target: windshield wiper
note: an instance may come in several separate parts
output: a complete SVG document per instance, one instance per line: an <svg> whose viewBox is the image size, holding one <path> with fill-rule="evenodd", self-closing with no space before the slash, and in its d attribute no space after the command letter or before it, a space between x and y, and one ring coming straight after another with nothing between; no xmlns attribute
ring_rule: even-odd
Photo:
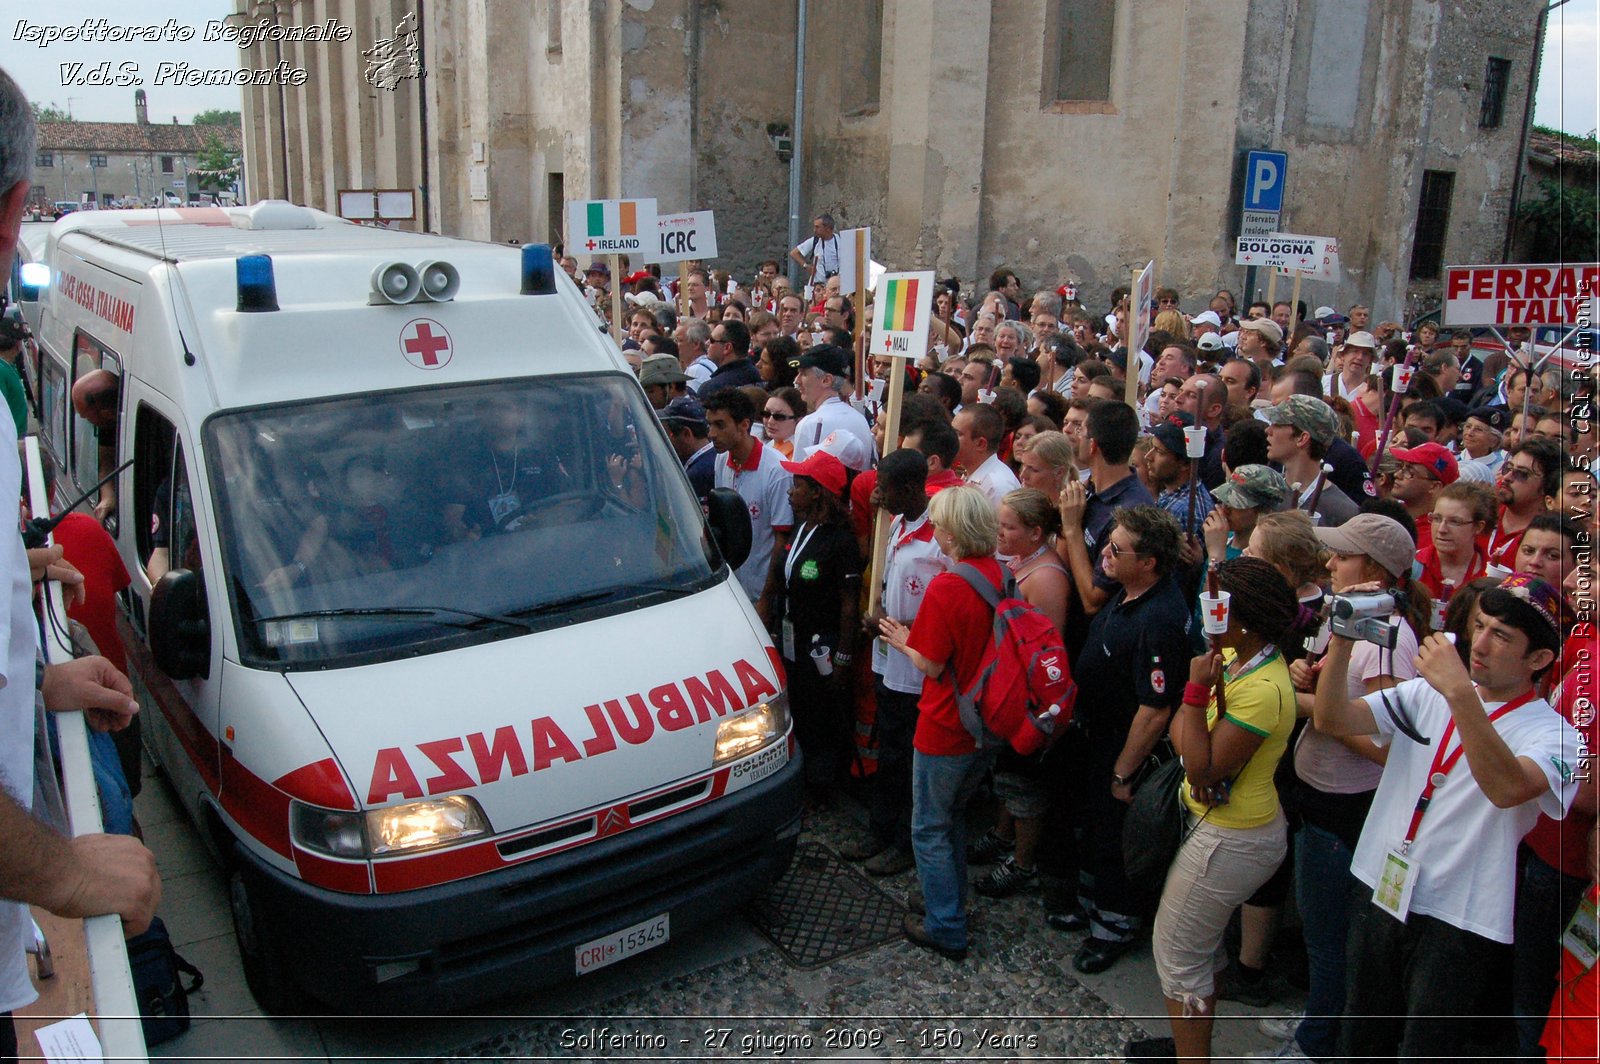
<svg viewBox="0 0 1600 1064"><path fill-rule="evenodd" d="M516 611L518 616L527 616L549 613L615 596L620 589L615 588L602 591L584 592L542 602L534 606Z"/></svg>
<svg viewBox="0 0 1600 1064"><path fill-rule="evenodd" d="M455 614L481 621L487 621L532 632L534 627L525 622L508 616L484 613L456 607L438 606L410 607L336 607L284 613L255 619L256 623L322 618L355 617L383 618L436 617L440 614ZM455 623L454 627L471 628L471 624Z"/></svg>

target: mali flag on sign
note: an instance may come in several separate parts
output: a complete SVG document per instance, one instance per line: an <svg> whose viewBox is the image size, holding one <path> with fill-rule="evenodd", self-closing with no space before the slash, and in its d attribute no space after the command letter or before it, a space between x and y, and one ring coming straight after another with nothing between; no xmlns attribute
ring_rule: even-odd
<svg viewBox="0 0 1600 1064"><path fill-rule="evenodd" d="M638 235L637 204L633 201L592 201L587 204L586 233L587 237L618 237Z"/></svg>
<svg viewBox="0 0 1600 1064"><path fill-rule="evenodd" d="M916 327L919 281L914 278L887 281L879 328L886 331L913 331Z"/></svg>

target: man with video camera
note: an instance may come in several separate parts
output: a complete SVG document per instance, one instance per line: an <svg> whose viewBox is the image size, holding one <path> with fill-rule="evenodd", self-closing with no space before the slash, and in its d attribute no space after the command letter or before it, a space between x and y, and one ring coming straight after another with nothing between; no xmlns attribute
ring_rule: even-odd
<svg viewBox="0 0 1600 1064"><path fill-rule="evenodd" d="M1467 666L1449 637L1437 633L1424 641L1417 656L1419 678L1351 701L1345 693L1353 640L1335 634L1324 661L1313 707L1315 726L1327 735L1370 735L1392 746L1350 870L1361 883L1352 890L1345 1015L1341 1027L1341 1051L1351 1059L1390 1057L1448 1058L1460 1054L1473 1010L1493 970L1497 943L1512 942L1517 846L1542 811L1561 819L1576 796L1580 735L1536 693L1535 685L1553 665L1563 637L1560 591L1543 580L1517 573L1482 596L1473 625Z"/></svg>

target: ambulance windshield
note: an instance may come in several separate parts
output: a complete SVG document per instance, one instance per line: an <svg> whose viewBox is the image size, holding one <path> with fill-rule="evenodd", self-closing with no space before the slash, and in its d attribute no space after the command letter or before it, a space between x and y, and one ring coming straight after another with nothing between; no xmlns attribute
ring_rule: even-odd
<svg viewBox="0 0 1600 1064"><path fill-rule="evenodd" d="M265 667L326 667L436 651L632 609L698 590L713 582L715 553L681 467L635 383L617 375L583 375L380 393L222 414L206 423L205 438L231 604L246 662Z"/></svg>

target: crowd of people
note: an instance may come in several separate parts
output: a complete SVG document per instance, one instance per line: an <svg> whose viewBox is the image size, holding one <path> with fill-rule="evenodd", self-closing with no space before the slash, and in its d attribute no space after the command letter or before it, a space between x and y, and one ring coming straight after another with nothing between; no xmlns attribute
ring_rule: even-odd
<svg viewBox="0 0 1600 1064"><path fill-rule="evenodd" d="M629 305L623 347L699 493L731 487L748 503L756 547L737 575L782 652L813 802L848 777L869 775L869 835L834 842L875 876L917 869L907 938L955 961L967 955L969 899L1039 891L1048 926L1081 936L1072 963L1083 973L1106 971L1149 929L1177 1057L1206 1059L1217 997L1266 1006L1296 977L1307 991L1304 1013L1262 1021L1284 1058L1448 1057L1497 1034L1469 1017L1514 1015L1517 1054L1595 1058L1594 558L1596 442L1591 374L1531 367L1525 330L1502 342L1373 319L1367 306L1302 308L1159 289L1143 349L1130 352L1130 293L1115 290L1105 314L1084 307L1069 287L1026 294L1015 271L1000 267L979 292L939 282L928 350L915 360L856 359L870 316L839 288L826 215L794 256L810 277L792 288L773 259L748 283L692 265L682 283L563 261L602 312L615 297ZM1071 728L1042 754L1025 757L974 739L956 706L991 640L992 617L978 580L1023 597L1059 627L1079 691ZM1173 757L1182 760L1183 843L1162 880L1129 877L1123 821L1139 788ZM1274 941L1289 926L1304 938L1305 972L1272 972ZM1231 604L1224 629L1205 634L1198 595L1214 582ZM896 438L888 438L883 382L906 374ZM966 836L975 796L989 793L995 809L985 831ZM888 526L881 562L873 566L874 525Z"/></svg>

